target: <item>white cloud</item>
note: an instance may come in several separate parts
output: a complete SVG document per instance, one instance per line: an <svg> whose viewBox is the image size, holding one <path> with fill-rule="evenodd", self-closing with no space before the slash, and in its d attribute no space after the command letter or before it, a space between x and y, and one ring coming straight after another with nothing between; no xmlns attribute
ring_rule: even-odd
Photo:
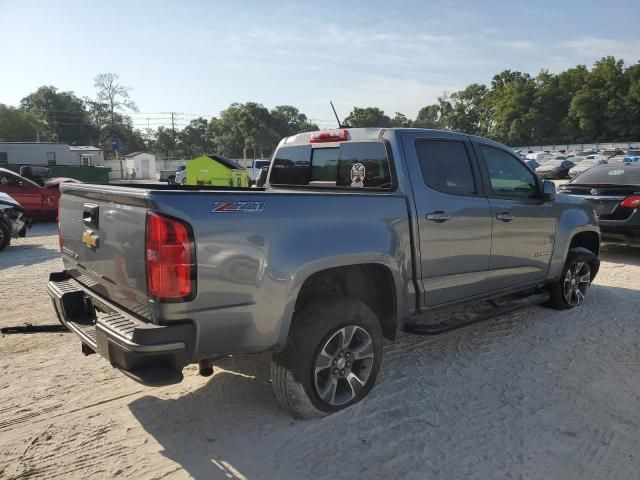
<svg viewBox="0 0 640 480"><path fill-rule="evenodd" d="M588 36L573 40L564 41L560 43L560 47L568 50L572 50L575 55L595 61L605 56L612 55L619 59L624 59L626 63L631 64L640 61L640 39L626 40L601 38Z"/></svg>

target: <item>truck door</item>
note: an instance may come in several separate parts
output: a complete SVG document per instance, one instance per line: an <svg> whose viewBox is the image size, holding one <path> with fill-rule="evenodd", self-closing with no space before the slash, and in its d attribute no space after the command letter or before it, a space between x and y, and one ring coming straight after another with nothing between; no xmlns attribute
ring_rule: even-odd
<svg viewBox="0 0 640 480"><path fill-rule="evenodd" d="M413 190L419 234L420 274L424 292L424 305L432 306L463 299L485 292L487 289L485 283L490 257L492 220L489 202L482 192L480 174L471 143L463 136L441 132L410 132L402 135L403 147Z"/></svg>
<svg viewBox="0 0 640 480"><path fill-rule="evenodd" d="M485 188L491 207L493 218L491 258L487 280L487 284L493 290L516 286L544 280L549 267L556 231L556 221L552 202L542 202L541 197L541 186L535 175L515 156L503 149L483 144L476 144L478 153L481 158L480 166L485 171L486 183Z"/></svg>

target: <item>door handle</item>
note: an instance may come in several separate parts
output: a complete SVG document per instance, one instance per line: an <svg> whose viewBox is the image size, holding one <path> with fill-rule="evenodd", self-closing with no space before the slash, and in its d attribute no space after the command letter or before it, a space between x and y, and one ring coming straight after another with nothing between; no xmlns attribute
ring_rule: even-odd
<svg viewBox="0 0 640 480"><path fill-rule="evenodd" d="M496 218L504 222L508 222L514 219L515 218L514 215L509 212L506 212L506 211L496 215Z"/></svg>
<svg viewBox="0 0 640 480"><path fill-rule="evenodd" d="M436 223L442 223L446 221L450 220L450 215L443 211L435 211L426 215L426 219L432 221Z"/></svg>

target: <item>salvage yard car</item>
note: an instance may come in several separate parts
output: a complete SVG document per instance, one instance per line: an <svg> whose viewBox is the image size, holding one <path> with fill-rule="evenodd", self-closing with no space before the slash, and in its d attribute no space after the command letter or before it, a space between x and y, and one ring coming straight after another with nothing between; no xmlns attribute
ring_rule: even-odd
<svg viewBox="0 0 640 480"><path fill-rule="evenodd" d="M571 179L578 175L593 167L598 165L607 164L607 160L600 158L596 158L599 156L593 155L589 156L575 165L569 170L568 174Z"/></svg>
<svg viewBox="0 0 640 480"><path fill-rule="evenodd" d="M566 195L556 198L554 183L539 179L508 147L488 139L452 132L416 129L354 128L305 133L283 139L276 148L264 189L153 185L62 185L59 236L65 271L51 273L48 289L59 319L80 338L84 354L98 353L126 375L146 385L180 383L184 366L198 362L201 375L212 375L214 359L227 355L272 352L272 386L282 407L300 419L336 412L363 399L374 385L381 365L383 339L394 340L400 331L422 335L434 335L538 302L559 310L581 306L599 267L600 235L593 209L587 202ZM491 300L493 310L437 323L429 321L434 310Z"/></svg>
<svg viewBox="0 0 640 480"><path fill-rule="evenodd" d="M14 199L5 193L0 192L0 251L4 249L9 245L12 238L26 237L26 230L31 227L31 221L27 218L21 205Z"/></svg>
<svg viewBox="0 0 640 480"><path fill-rule="evenodd" d="M58 201L60 194L58 185L48 186L42 186L33 181L19 175L12 171L0 167L0 191L9 195L17 201L22 207L28 217L54 219L57 213Z"/></svg>
<svg viewBox="0 0 640 480"><path fill-rule="evenodd" d="M570 182L559 188L561 193L587 200L593 205L598 218L603 240L610 243L619 243L631 245L640 245L640 163L632 164L612 164L596 166L577 176Z"/></svg>
<svg viewBox="0 0 640 480"><path fill-rule="evenodd" d="M576 164L570 160L562 159L554 159L548 161L537 168L535 171L538 176L543 179L563 179L568 177L568 171L576 165Z"/></svg>

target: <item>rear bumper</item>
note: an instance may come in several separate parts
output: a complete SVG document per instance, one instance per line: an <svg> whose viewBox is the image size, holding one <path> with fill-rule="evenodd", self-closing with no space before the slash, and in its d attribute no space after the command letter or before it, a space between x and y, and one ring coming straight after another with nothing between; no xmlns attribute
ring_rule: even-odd
<svg viewBox="0 0 640 480"><path fill-rule="evenodd" d="M620 227L605 227L601 226L601 233L602 241L606 243L615 243L632 245L636 245L640 246L640 228Z"/></svg>
<svg viewBox="0 0 640 480"><path fill-rule="evenodd" d="M627 244L632 245L640 245L640 211L637 210L632 213L630 217L625 220L599 220L598 222L601 230L602 242Z"/></svg>
<svg viewBox="0 0 640 480"><path fill-rule="evenodd" d="M97 352L109 361L111 365L142 384L156 386L178 383L183 379L182 368L191 361L195 340L195 329L192 323L182 323L174 325L155 325L139 319L93 293L71 277L67 272L51 273L48 285L48 291L59 320L81 339L84 353Z"/></svg>

